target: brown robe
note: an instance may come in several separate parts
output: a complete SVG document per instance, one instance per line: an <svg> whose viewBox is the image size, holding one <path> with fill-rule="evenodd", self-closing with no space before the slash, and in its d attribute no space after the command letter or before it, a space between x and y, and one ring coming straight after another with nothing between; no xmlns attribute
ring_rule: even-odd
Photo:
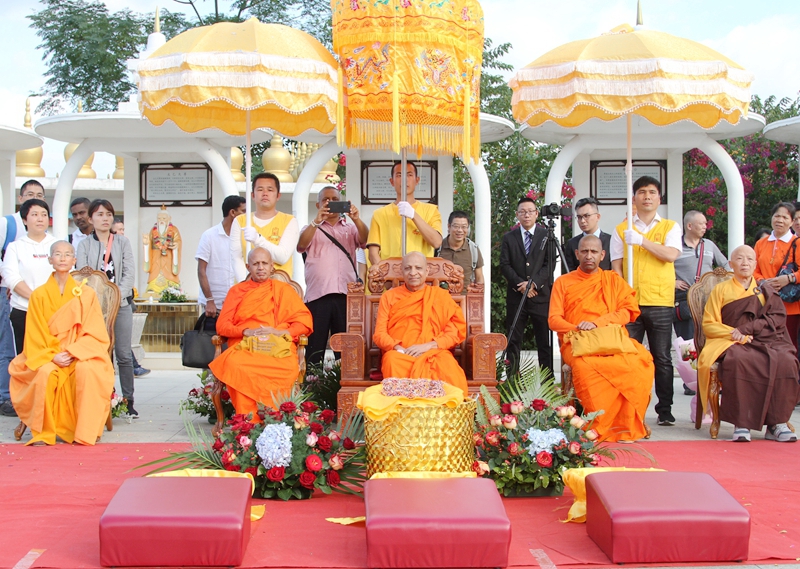
<svg viewBox="0 0 800 569"><path fill-rule="evenodd" d="M786 328L786 310L780 298L770 287L763 287L765 302L763 307L757 295L750 295L722 306L721 313L723 323L753 337L752 343L735 344L726 350L720 360L719 377L722 384L722 395L720 407L720 419L740 427L759 430L765 425L772 425L788 422L800 395L800 385L798 381L800 366Z"/></svg>

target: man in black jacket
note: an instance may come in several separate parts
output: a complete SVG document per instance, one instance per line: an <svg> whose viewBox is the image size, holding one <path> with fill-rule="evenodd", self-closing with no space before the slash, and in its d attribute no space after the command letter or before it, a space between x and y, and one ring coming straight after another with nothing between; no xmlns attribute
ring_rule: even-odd
<svg viewBox="0 0 800 569"><path fill-rule="evenodd" d="M530 318L533 324L537 347L539 365L552 372L552 349L550 345L550 331L548 325L549 299L550 293L546 244L547 230L536 223L538 216L538 209L533 199L525 197L519 200L516 215L520 225L514 228L503 236L501 249L500 269L507 281L506 312L506 325L510 326L522 300L522 295L531 276L533 281L523 305L518 321L510 334L506 358L510 363L510 370L512 374L518 368L523 332Z"/></svg>
<svg viewBox="0 0 800 569"><path fill-rule="evenodd" d="M610 245L611 235L600 230L599 225L600 216L597 199L590 197L581 199L576 202L573 210L578 222L581 232L568 241L564 251L565 260L570 271L576 270L579 264L575 252L578 248L579 242L584 236L593 235L600 239L605 256L599 264L599 268L603 270L611 270L611 264Z"/></svg>

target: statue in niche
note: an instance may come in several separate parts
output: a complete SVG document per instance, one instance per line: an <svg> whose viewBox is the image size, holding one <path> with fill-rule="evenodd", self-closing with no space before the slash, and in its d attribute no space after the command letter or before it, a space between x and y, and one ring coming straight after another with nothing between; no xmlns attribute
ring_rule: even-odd
<svg viewBox="0 0 800 569"><path fill-rule="evenodd" d="M181 239L179 230L171 222L171 217L163 204L157 215L157 221L149 233L142 233L144 270L149 273L146 293L159 294L169 287L180 288L180 279Z"/></svg>

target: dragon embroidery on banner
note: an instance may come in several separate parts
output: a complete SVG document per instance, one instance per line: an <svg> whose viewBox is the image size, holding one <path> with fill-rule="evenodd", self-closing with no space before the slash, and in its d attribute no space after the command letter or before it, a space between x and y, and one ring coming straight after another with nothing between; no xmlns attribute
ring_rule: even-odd
<svg viewBox="0 0 800 569"><path fill-rule="evenodd" d="M367 46L359 46L352 51L353 57L347 57L344 64L345 72L347 76L348 88L356 88L361 87L367 83L380 82L380 89L385 89L388 85L388 80L384 79L390 60L389 53L390 43L382 44L376 41L372 46L373 55L367 58L362 57L356 58L356 56L365 50Z"/></svg>
<svg viewBox="0 0 800 569"><path fill-rule="evenodd" d="M421 69L425 82L439 90L444 91L451 95L454 95L453 79L456 73L455 66L453 62L453 56L445 53L438 49L430 49L423 50L415 62Z"/></svg>

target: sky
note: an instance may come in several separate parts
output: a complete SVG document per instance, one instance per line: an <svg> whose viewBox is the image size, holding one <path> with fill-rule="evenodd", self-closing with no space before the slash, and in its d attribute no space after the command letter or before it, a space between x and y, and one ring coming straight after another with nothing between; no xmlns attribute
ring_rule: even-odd
<svg viewBox="0 0 800 569"><path fill-rule="evenodd" d="M796 30L800 29L800 3L795 0L771 0L759 3L741 0L642 0L644 26L706 44L751 71L756 76L751 91L760 96L797 97L800 86L800 60L797 56L797 39ZM624 23L635 24L637 0L482 0L485 23L485 35L496 44L510 42L513 48L505 60L516 68L524 66L550 50L571 41L593 37ZM46 70L38 40L26 17L42 8L38 0L2 0L0 12L0 124L22 127L26 98L42 88ZM185 7L170 0L105 0L111 12L126 8L139 12L152 12L158 5L177 12ZM44 168L48 176L53 176L63 168L63 143L48 140L45 144ZM99 177L104 178L114 170L113 156L98 154L94 165ZM197 0L201 13L209 12L213 0Z"/></svg>

